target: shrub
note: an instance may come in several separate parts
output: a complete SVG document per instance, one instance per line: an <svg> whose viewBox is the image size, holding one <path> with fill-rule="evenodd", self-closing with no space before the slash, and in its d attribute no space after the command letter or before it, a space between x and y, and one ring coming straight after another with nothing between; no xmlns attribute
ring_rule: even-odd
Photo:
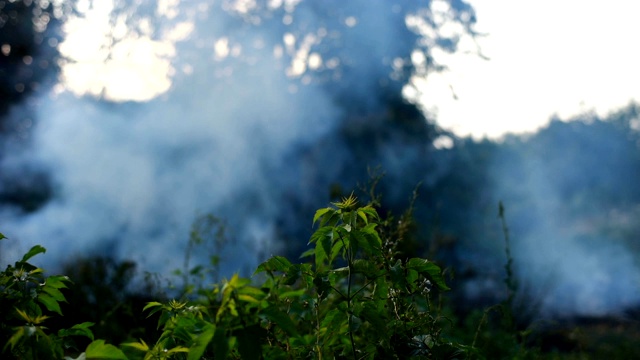
<svg viewBox="0 0 640 360"><path fill-rule="evenodd" d="M61 314L58 303L65 300L59 290L69 281L66 277L42 277L42 270L28 264L26 260L45 249L36 246L20 261L3 273L2 302L11 301L16 310L11 317L2 320L2 325L26 321L27 325L15 325L10 332L4 351L20 358L37 358L41 352L47 358L61 358L68 337L83 335L93 340L79 358L124 359L292 359L398 359L453 358L471 355L473 348L447 340L442 331L442 318L434 308L430 298L433 292L447 290L440 267L427 259L405 257L398 249L399 238L403 236L403 223L382 220L372 205L359 206L357 199L352 195L314 213L313 223L318 225L309 242L312 247L300 256L310 261L296 264L281 256L274 256L258 266L252 280L237 275L209 287L199 285L187 293L188 298L163 302L151 301L142 310L150 316L158 316L159 338L122 343L119 348L94 339L90 329L91 323L84 323L59 332L55 335L47 334L41 324L46 318L40 306L50 312Z"/></svg>
<svg viewBox="0 0 640 360"><path fill-rule="evenodd" d="M59 305L66 300L61 291L70 281L68 277L60 275L45 277L43 269L36 267L28 262L32 257L46 251L43 247L37 245L31 248L22 258L13 265L8 265L5 271L0 274L0 318L0 343L4 344L2 350L2 358L29 359L59 359L77 349L74 341L76 337L86 337L93 340L93 335L90 328L93 324L89 322L78 324L66 329L59 329L56 333L47 328L48 319L55 316L63 316ZM0 240L7 238L0 233Z"/></svg>
<svg viewBox="0 0 640 360"><path fill-rule="evenodd" d="M302 258L312 258L310 263L294 264L284 257L274 256L258 266L255 275L263 277L259 285L237 275L209 289L199 289L200 300L192 302L171 300L167 303L153 302L144 307L151 314L159 314L158 324L164 332L152 346L144 341L122 344L131 358L180 358L293 359L308 358L397 359L436 357L450 359L471 349L448 341L441 334L440 319L431 307L429 296L432 288L447 290L439 267L430 261L418 258L396 259L394 238L380 238L380 233L393 234L393 230L380 232L378 228L390 225L382 221L372 206L358 206L356 197L350 196L332 206L318 210L312 221L319 224L309 243L314 247L302 254Z"/></svg>

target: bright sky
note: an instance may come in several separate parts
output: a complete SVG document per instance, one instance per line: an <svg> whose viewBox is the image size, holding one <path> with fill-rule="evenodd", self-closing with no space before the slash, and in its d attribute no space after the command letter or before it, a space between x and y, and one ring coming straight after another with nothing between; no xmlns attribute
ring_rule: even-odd
<svg viewBox="0 0 640 360"><path fill-rule="evenodd" d="M422 93L421 101L431 113L436 114L440 125L462 136L497 138L507 132L530 132L547 123L554 113L564 119L583 112L594 111L602 115L625 105L632 99L640 101L640 52L637 37L640 32L640 2L625 0L596 1L592 0L520 0L498 1L469 0L477 12L477 30L488 35L477 40L483 54L491 60L484 60L473 54L478 45L469 39L463 39L462 47L471 53L437 54L436 59L450 67L448 72L430 75L427 80L417 78L416 83ZM78 93L91 93L115 100L147 100L165 92L170 86L172 69L170 61L175 54L174 43L190 34L189 24L183 24L164 36L164 42L151 41L144 30L135 38L122 38L114 44L110 59L105 51L105 33L111 32L118 38L118 29L110 29L107 15L113 5L111 1L101 1L92 9L87 8L86 20L71 21L66 25L69 34L60 51L89 57L64 67L63 74L66 88ZM171 10L179 1L163 0L164 7ZM71 49L83 49L77 53Z"/></svg>
<svg viewBox="0 0 640 360"><path fill-rule="evenodd" d="M498 137L506 132L525 132L534 130L547 123L553 113L565 119L573 115L593 110L602 115L625 105L632 99L640 102L640 49L637 36L640 32L640 2L624 0L594 1L588 0L525 0L493 1L469 0L477 12L477 31L489 34L479 41L483 54L491 59L486 62L473 55L452 55L443 60L450 68L450 72L430 76L422 88L424 104L436 104L438 109L431 107L437 114L439 123L461 135ZM471 50L476 46L470 42L465 45Z"/></svg>

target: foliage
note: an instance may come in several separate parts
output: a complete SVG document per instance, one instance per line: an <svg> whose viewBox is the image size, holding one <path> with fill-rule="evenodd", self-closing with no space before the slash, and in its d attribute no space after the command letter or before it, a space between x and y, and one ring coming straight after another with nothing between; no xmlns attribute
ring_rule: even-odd
<svg viewBox="0 0 640 360"><path fill-rule="evenodd" d="M62 317L63 290L73 285L67 276L45 276L43 271L27 261L46 250L36 245L20 260L0 274L0 307L13 310L0 314L0 336L3 342L2 357L20 359L369 359L486 359L490 358L549 359L567 358L555 348L542 352L547 343L529 341L535 329L518 325L514 316L517 307L514 300L519 287L515 280L503 205L498 206L505 237L507 297L500 303L461 319L441 299L442 292L449 290L440 267L426 259L411 256L399 246L408 239L411 226L410 210L397 221L391 217L381 218L375 206L379 199L372 196L373 204L361 206L353 194L315 212L312 223L318 226L309 241L310 248L300 256L310 261L295 264L285 257L275 255L258 266L252 280L238 276L207 286L204 280L212 271L184 264L189 276L179 274L186 282L179 299L149 302L140 310L157 323L158 332L143 331L135 341L127 331L128 341L113 345L117 334L105 332L105 339L95 339L91 321L61 328L50 317ZM195 223L190 240L192 247L207 241L196 233L203 229L209 231L213 241L222 241L224 224L213 218ZM131 264L103 266L105 282L114 282L122 292L130 278ZM584 357L585 343L575 341L566 343L573 347L566 355ZM93 296L108 297L107 284L98 282L97 292L92 292ZM627 347L617 353L633 354L631 339L619 343ZM107 314L110 322L123 320Z"/></svg>
<svg viewBox="0 0 640 360"><path fill-rule="evenodd" d="M312 222L319 225L309 242L312 247L301 256L311 259L309 263L294 264L284 257L274 256L257 267L255 281L235 275L229 279L208 287L202 286L202 282L184 295L191 295L191 299L149 302L142 310L150 316L158 316L157 323L161 333L157 339L143 339L122 343L119 348L99 340L92 341L81 356L87 358L124 359L275 358L351 358L355 359L447 357L454 358L467 352L470 348L447 340L442 334L441 319L433 308L429 298L432 289L447 290L440 268L432 262L420 258L400 259L396 250L397 241L389 235L400 233L391 229L392 223L381 220L373 205L360 206L353 194L329 207L317 210ZM69 336L84 335L93 340L93 334L86 323L59 332L55 338L39 325L48 317L42 314L38 302L50 312L61 314L58 302L65 300L59 290L69 280L65 277L42 277L42 270L25 263L32 256L45 250L36 246L23 259L4 273L3 301L15 298L10 282L31 281L36 285L23 287L23 297L16 301L16 316L26 321L29 325L14 328L3 351L18 357L37 358L35 352L48 351L48 357L61 358L63 354L62 340ZM3 324L9 324L11 319L4 319Z"/></svg>
<svg viewBox="0 0 640 360"><path fill-rule="evenodd" d="M197 292L200 297L197 301L150 302L145 308L150 316L159 314L158 325L164 331L153 345L144 340L122 344L130 358L150 359L155 358L238 358L247 359L270 358L351 358L356 359L437 357L462 355L469 347L450 342L441 336L440 319L430 306L429 295L432 288L447 289L439 267L428 260L416 258L406 260L396 259L393 239L381 238L378 228L386 226L372 206L358 206L355 196L349 196L329 207L317 211L312 222L320 224L308 243L314 246L301 256L312 259L311 263L294 264L284 257L274 256L257 267L255 274L263 280L259 285L237 275L210 288L200 288Z"/></svg>
<svg viewBox="0 0 640 360"><path fill-rule="evenodd" d="M57 315L62 316L60 303L67 301L61 290L66 288L70 281L68 277L59 275L46 277L43 270L27 262L34 256L46 252L43 247L36 245L29 250L22 258L13 265L8 265L5 271L0 274L0 307L2 311L0 315L0 343L4 344L2 350L2 358L29 359L58 359L71 352L75 351L75 340L79 337L85 337L93 340L93 334L90 328L93 324L89 322L74 325L69 328L62 328L55 332L48 328L49 319ZM0 240L5 239L5 235L0 234Z"/></svg>
<svg viewBox="0 0 640 360"><path fill-rule="evenodd" d="M107 339L116 344L138 338L143 335L154 336L159 334L154 321L138 315L140 311L148 301L158 301L165 298L161 293L160 285L152 283L149 279L140 279L136 271L136 264L130 261L119 261L102 256L93 256L85 258L71 258L63 267L63 273L74 281L69 284L65 295L68 302L60 305L65 315L60 321L62 326L68 326L80 321L89 321L95 324L92 328L95 337Z"/></svg>

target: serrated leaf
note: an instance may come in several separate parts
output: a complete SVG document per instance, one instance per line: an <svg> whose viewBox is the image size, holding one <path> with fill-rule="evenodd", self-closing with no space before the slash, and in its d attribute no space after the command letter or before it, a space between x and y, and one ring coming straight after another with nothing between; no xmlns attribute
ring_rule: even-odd
<svg viewBox="0 0 640 360"><path fill-rule="evenodd" d="M379 216L376 210L370 206L366 206L364 207L359 209L359 212L361 212L365 214L370 218L377 219L379 219Z"/></svg>
<svg viewBox="0 0 640 360"><path fill-rule="evenodd" d="M333 333L340 332L340 328L347 323L347 318L346 314L338 309L333 309L329 311L322 321L321 324L321 328L326 328L326 336Z"/></svg>
<svg viewBox="0 0 640 360"><path fill-rule="evenodd" d="M260 303L260 300L257 299L249 295L243 294L239 294L238 297L238 299L244 302L251 303Z"/></svg>
<svg viewBox="0 0 640 360"><path fill-rule="evenodd" d="M315 287L317 292L321 299L325 298L330 294L331 290L331 286L329 282L325 277L327 276L327 273L317 273L313 279L313 284Z"/></svg>
<svg viewBox="0 0 640 360"><path fill-rule="evenodd" d="M60 314L58 315L62 315L61 309L59 304L57 300L51 296L45 293L40 293L37 298L39 302L45 306L48 310Z"/></svg>
<svg viewBox="0 0 640 360"><path fill-rule="evenodd" d="M328 208L325 208L317 210L314 216L313 220L313 224L315 224L318 220L319 219L329 212L331 211L335 211L334 209L330 208L326 207ZM321 223L321 227L323 224L324 223Z"/></svg>
<svg viewBox="0 0 640 360"><path fill-rule="evenodd" d="M202 333L199 334L194 341L194 343L188 350L188 360L197 360L201 358L205 351L208 345L211 341L213 339L216 328L214 324L207 323L204 327Z"/></svg>
<svg viewBox="0 0 640 360"><path fill-rule="evenodd" d="M116 347L110 344L105 344L105 340L95 340L86 347L85 354L87 359L99 359L122 360L129 360L122 351Z"/></svg>
<svg viewBox="0 0 640 360"><path fill-rule="evenodd" d="M390 277L393 284L397 287L403 288L403 289L407 287L406 280L404 274L404 270L400 261L401 260L398 260L395 265L393 265L390 269Z"/></svg>
<svg viewBox="0 0 640 360"><path fill-rule="evenodd" d="M368 223L368 219L366 214L362 209L358 209L357 214L365 223L366 226Z"/></svg>
<svg viewBox="0 0 640 360"><path fill-rule="evenodd" d="M435 283L441 290L451 290L446 284L442 275L441 269L436 264L425 259L417 258L412 258L407 262L406 267L409 269L413 269L424 275L428 275Z"/></svg>
<svg viewBox="0 0 640 360"><path fill-rule="evenodd" d="M312 236L310 242L316 242L315 253L315 258L316 268L322 268L325 261L329 259L329 255L331 250L331 246L333 238L333 228L328 226L318 229Z"/></svg>
<svg viewBox="0 0 640 360"><path fill-rule="evenodd" d="M287 272L284 280L284 284L287 285L294 285L302 275L300 265L293 265Z"/></svg>
<svg viewBox="0 0 640 360"><path fill-rule="evenodd" d="M309 249L302 253L299 258L301 259L307 257L311 257L309 256L315 255L315 249L313 248L311 249Z"/></svg>
<svg viewBox="0 0 640 360"><path fill-rule="evenodd" d="M332 236L333 228L334 227L328 226L323 226L314 232L311 237L308 244L316 243L320 241L321 239Z"/></svg>
<svg viewBox="0 0 640 360"><path fill-rule="evenodd" d="M144 306L143 311L144 311L150 308L157 307L162 307L163 305L162 303L158 302L149 302Z"/></svg>
<svg viewBox="0 0 640 360"><path fill-rule="evenodd" d="M120 345L123 346L131 347L138 350L145 352L149 351L150 348L149 347L144 340L140 339L140 342L136 342L124 343Z"/></svg>
<svg viewBox="0 0 640 360"><path fill-rule="evenodd" d="M388 327L388 323L385 312L380 312L373 303L368 302L364 304L364 307L360 313L360 317L366 321L372 324L374 328L379 329L382 331Z"/></svg>
<svg viewBox="0 0 640 360"><path fill-rule="evenodd" d="M294 298L299 297L305 294L308 291L305 289L300 289L298 290L286 291L280 294L279 295L280 298L286 298L284 299L290 298Z"/></svg>
<svg viewBox="0 0 640 360"><path fill-rule="evenodd" d="M42 291L49 295L57 301L60 302L66 302L66 300L63 294L57 289L53 287L49 286L46 285L42 287Z"/></svg>
<svg viewBox="0 0 640 360"><path fill-rule="evenodd" d="M364 275L368 278L374 278L380 274L380 270L376 266L374 262L370 260L360 259L356 259L353 263L353 269L355 273L360 273Z"/></svg>
<svg viewBox="0 0 640 360"><path fill-rule="evenodd" d="M20 262L26 262L32 257L40 253L45 253L46 251L47 250L43 247L39 245L35 245L25 254Z"/></svg>
<svg viewBox="0 0 640 360"><path fill-rule="evenodd" d="M251 280L246 278L240 277L237 273L232 276L232 277L227 283L226 285L231 289L238 289L248 285L251 283Z"/></svg>
<svg viewBox="0 0 640 360"><path fill-rule="evenodd" d="M332 247L330 257L328 262L333 263L336 258L341 252L344 254L344 243L341 241L336 241L333 245Z"/></svg>
<svg viewBox="0 0 640 360"><path fill-rule="evenodd" d="M46 279L45 285L52 288L59 289L63 288L67 288L66 282L67 283L72 281L66 276L62 275L57 275L55 276L51 276Z"/></svg>
<svg viewBox="0 0 640 360"><path fill-rule="evenodd" d="M266 271L267 272L273 272L277 271L286 272L292 264L289 260L282 256L274 256L269 259L258 266L258 267L254 273L254 275L258 273Z"/></svg>
<svg viewBox="0 0 640 360"><path fill-rule="evenodd" d="M269 320L273 322L280 328L285 331L288 335L297 337L299 335L294 323L289 316L285 313L272 306L261 311L261 314L265 316Z"/></svg>
<svg viewBox="0 0 640 360"><path fill-rule="evenodd" d="M83 323L74 325L71 329L63 329L59 330L58 334L60 337L71 336L85 336L94 341L94 336L92 332L89 328L95 324L91 322L85 322Z"/></svg>
<svg viewBox="0 0 640 360"><path fill-rule="evenodd" d="M238 289L238 294L245 295L247 295L255 299L259 299L263 298L266 294L260 289L252 286L245 286L245 287Z"/></svg>
<svg viewBox="0 0 640 360"><path fill-rule="evenodd" d="M33 321L31 317L24 311L20 310L22 309L15 308L16 311L25 321L29 323L33 323Z"/></svg>
<svg viewBox="0 0 640 360"><path fill-rule="evenodd" d="M189 352L189 348L181 346L177 346L167 351L167 354L182 353L187 353Z"/></svg>
<svg viewBox="0 0 640 360"><path fill-rule="evenodd" d="M18 343L24 335L25 333L25 327L23 326L19 326L21 327L16 328L16 330L8 341L3 348L3 352L5 351L8 346L9 346L12 351L13 349Z"/></svg>
<svg viewBox="0 0 640 360"><path fill-rule="evenodd" d="M409 286L411 291L416 291L417 287L417 285L416 281L417 281L419 277L419 273L414 269L407 269L405 278L408 285Z"/></svg>

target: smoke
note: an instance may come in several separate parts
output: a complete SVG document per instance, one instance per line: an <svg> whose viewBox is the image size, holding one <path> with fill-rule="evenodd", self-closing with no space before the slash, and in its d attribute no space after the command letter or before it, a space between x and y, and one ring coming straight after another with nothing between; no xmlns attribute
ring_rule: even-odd
<svg viewBox="0 0 640 360"><path fill-rule="evenodd" d="M632 219L639 213L640 189L635 183L640 167L634 107L606 120L555 122L537 134L496 142L459 139L436 126L402 96L413 76L424 76L441 69L436 50L454 52L461 37L473 35L474 10L461 1L268 1L226 1L214 2L114 2L112 14L103 21L117 30L123 24L132 32L128 37L112 30L104 45L113 53L97 62L100 68L70 62L61 74L66 80L76 71L84 75L75 84L103 81L88 87L83 96L54 87L49 93L12 108L12 116L34 113L28 145L4 141L0 161L0 229L9 239L2 244L2 261L15 261L32 245L41 244L49 251L37 261L45 268L55 271L62 262L96 254L135 261L142 270L167 274L182 266L190 227L196 217L210 212L226 221L231 241L222 252L223 273L250 270L265 257L278 252L296 256L308 240L314 210L330 201L330 190L349 191L367 180L368 168L378 166L388 174L379 188L389 209L403 210L416 184L423 183L415 217L424 237L433 240L422 247L434 249L461 274L462 288L471 300L489 296L493 302L504 296L504 242L497 214L498 201L505 203L515 265L521 291L546 314L605 314L638 304L637 227ZM122 57L132 45L159 49L160 62L137 64L136 71L122 70ZM136 76L162 69L152 94L135 93L136 102L122 102L117 91L125 86L130 93L144 90ZM195 261L206 261L206 254L195 254Z"/></svg>
<svg viewBox="0 0 640 360"><path fill-rule="evenodd" d="M174 39L160 54L171 61L172 86L163 96L144 102L115 102L114 89L108 82L89 88L88 93L105 97L80 96L55 88L34 105L37 123L31 131L31 147L19 151L8 147L0 165L5 173L33 166L48 176L39 186L50 189L51 198L30 212L6 205L0 213L3 233L11 240L3 246L3 262L17 258L32 245L41 244L49 250L41 260L43 267L56 269L60 262L96 253L136 261L142 269L166 274L181 266L190 224L197 215L211 212L227 219L234 243L227 249L223 263L225 272L254 267L258 258L289 246L277 237L283 226L282 212L290 209L293 188L302 186L313 194L302 208L288 216L305 221L313 214L307 208L326 205L328 185L339 177L350 161L345 145L333 139L340 125L352 116L368 116L381 110L379 93L399 94L415 64L415 54L420 53L425 64L436 46L453 52L458 33L449 41L437 31L445 22L435 23L430 2L392 1L373 4L367 1L283 2L224 1L172 4L114 2L111 23L120 26L121 15L135 13L125 21L133 34L130 39L112 32L106 42L112 49L112 55L104 59L106 66L87 71L89 65L69 63L62 76L69 79L74 72L99 79L118 76L118 46L142 39L151 43ZM461 23L460 32L468 31L473 21L472 10L461 1L448 8L438 1L440 12L447 11L451 23ZM304 149L320 150L327 163L287 162ZM322 181L303 181L308 170L315 174L327 172ZM188 24L180 36L175 36L176 28ZM137 89L134 76L119 83L129 81ZM411 15L414 24L408 27L407 16ZM324 188L308 189L314 183ZM89 16L91 8L80 10ZM105 20L97 15L96 23ZM429 37L421 33L430 29Z"/></svg>
<svg viewBox="0 0 640 360"><path fill-rule="evenodd" d="M537 301L543 313L550 315L572 314L597 315L616 313L640 303L640 295L637 291L640 281L637 245L638 228L631 219L637 216L637 205L640 200L638 187L634 182L640 170L640 152L638 146L638 133L630 126L637 116L637 107L632 105L604 119L588 114L580 115L567 122L555 121L531 137L509 140L488 170L496 177L494 184L495 196L504 200L507 205L507 219L511 228L512 250L521 286L533 302Z"/></svg>

